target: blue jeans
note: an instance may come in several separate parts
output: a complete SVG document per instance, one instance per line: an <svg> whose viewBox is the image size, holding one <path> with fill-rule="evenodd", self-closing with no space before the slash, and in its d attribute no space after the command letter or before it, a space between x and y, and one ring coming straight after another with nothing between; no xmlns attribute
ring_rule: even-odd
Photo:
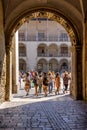
<svg viewBox="0 0 87 130"><path fill-rule="evenodd" d="M49 93L52 93L53 87L53 83L51 81L48 85Z"/></svg>

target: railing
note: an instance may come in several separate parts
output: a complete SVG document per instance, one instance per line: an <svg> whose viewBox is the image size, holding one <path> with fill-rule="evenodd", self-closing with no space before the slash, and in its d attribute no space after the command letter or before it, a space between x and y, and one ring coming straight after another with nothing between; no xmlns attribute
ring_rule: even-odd
<svg viewBox="0 0 87 130"><path fill-rule="evenodd" d="M39 57L70 57L72 55L68 54L40 54L40 53L36 55Z"/></svg>
<svg viewBox="0 0 87 130"><path fill-rule="evenodd" d="M47 42L52 41L58 42L56 41L63 42L70 42L70 38L69 37L67 38L61 38L57 36L53 36L45 37L47 36L43 37L37 37L34 35L30 36L26 37L28 38L23 37L19 37L19 41L49 41Z"/></svg>

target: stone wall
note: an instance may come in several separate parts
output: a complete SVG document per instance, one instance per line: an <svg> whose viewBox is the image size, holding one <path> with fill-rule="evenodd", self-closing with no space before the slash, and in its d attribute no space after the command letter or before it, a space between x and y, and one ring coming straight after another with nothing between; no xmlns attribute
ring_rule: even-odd
<svg viewBox="0 0 87 130"><path fill-rule="evenodd" d="M5 99L5 92L6 78L6 59L5 46L5 40L4 33L3 20L3 11L2 4L1 0L0 1L0 103L4 101Z"/></svg>

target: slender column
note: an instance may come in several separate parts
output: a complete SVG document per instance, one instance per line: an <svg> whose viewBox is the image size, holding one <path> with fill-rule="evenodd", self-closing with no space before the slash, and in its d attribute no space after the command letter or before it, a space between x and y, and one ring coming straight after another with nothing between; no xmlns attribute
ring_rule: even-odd
<svg viewBox="0 0 87 130"><path fill-rule="evenodd" d="M36 19L36 41L38 41L38 19Z"/></svg>
<svg viewBox="0 0 87 130"><path fill-rule="evenodd" d="M25 38L26 42L28 38L28 33L27 35L28 31L27 29L28 27L28 23L26 21L25 25L26 27L25 34Z"/></svg>
<svg viewBox="0 0 87 130"><path fill-rule="evenodd" d="M47 41L49 41L48 29L48 18L47 21Z"/></svg>

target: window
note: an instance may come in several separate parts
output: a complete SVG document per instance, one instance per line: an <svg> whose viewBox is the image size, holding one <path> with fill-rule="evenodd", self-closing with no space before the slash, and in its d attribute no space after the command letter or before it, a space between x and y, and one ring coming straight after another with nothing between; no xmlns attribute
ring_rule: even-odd
<svg viewBox="0 0 87 130"><path fill-rule="evenodd" d="M60 41L68 41L68 37L67 33L61 33L60 36L59 40L60 38Z"/></svg>
<svg viewBox="0 0 87 130"><path fill-rule="evenodd" d="M45 37L45 32L43 31L39 31L38 34L38 40L41 41L46 40Z"/></svg>
<svg viewBox="0 0 87 130"><path fill-rule="evenodd" d="M25 46L19 46L19 56L26 56L26 50Z"/></svg>
<svg viewBox="0 0 87 130"><path fill-rule="evenodd" d="M24 32L19 32L19 41L24 41L25 40L25 36Z"/></svg>
<svg viewBox="0 0 87 130"><path fill-rule="evenodd" d="M45 48L43 47L38 47L38 56L45 56Z"/></svg>
<svg viewBox="0 0 87 130"><path fill-rule="evenodd" d="M68 54L68 47L61 47L61 54Z"/></svg>
<svg viewBox="0 0 87 130"><path fill-rule="evenodd" d="M19 59L19 69L20 71L24 71L25 73L26 69L26 63L23 59Z"/></svg>

